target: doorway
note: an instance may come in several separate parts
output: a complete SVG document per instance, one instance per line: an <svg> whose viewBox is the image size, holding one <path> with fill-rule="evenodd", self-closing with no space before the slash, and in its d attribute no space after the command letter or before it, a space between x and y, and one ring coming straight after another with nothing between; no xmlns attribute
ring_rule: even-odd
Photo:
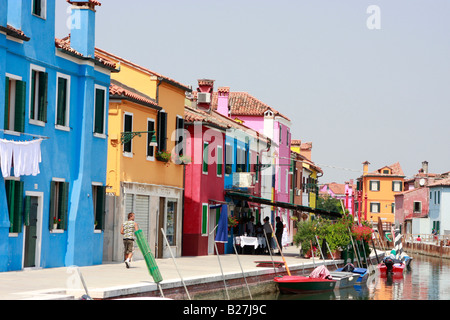
<svg viewBox="0 0 450 320"><path fill-rule="evenodd" d="M42 232L40 223L42 215L42 194L30 193L27 192L25 206L24 244L23 267L26 268L36 268L40 267L40 262L41 232Z"/></svg>

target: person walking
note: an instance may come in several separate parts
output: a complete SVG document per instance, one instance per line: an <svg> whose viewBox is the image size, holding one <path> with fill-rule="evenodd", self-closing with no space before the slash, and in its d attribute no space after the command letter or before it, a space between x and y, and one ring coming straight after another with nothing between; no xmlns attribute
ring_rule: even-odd
<svg viewBox="0 0 450 320"><path fill-rule="evenodd" d="M123 235L124 251L124 261L127 268L130 268L130 265L133 254L133 250L135 237L134 232L138 230L138 226L136 222L134 221L135 219L135 214L131 212L128 215L128 220L123 223L120 233Z"/></svg>
<svg viewBox="0 0 450 320"><path fill-rule="evenodd" d="M278 254L281 255L282 247L282 239L284 226L282 222L281 221L280 217L277 216L276 219L276 228L275 232L276 238L278 242L279 247L279 251Z"/></svg>
<svg viewBox="0 0 450 320"><path fill-rule="evenodd" d="M270 217L266 216L263 221L264 221L263 230L265 231L267 238L268 243L267 244L268 254L270 249L271 251L272 249L272 228L269 221L269 218Z"/></svg>

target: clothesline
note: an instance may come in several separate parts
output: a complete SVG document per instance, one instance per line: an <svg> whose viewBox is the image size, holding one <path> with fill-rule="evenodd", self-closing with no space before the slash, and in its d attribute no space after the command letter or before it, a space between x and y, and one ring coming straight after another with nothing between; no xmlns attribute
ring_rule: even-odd
<svg viewBox="0 0 450 320"><path fill-rule="evenodd" d="M30 136L34 138L35 139L41 139L46 140L50 139L49 137L33 134L18 132L12 131L10 130L0 129L0 132L4 132L2 133L12 135L14 136L18 134L26 136Z"/></svg>
<svg viewBox="0 0 450 320"><path fill-rule="evenodd" d="M39 165L42 161L41 154L41 145L42 139L27 141L13 141L2 139L0 139L0 167L3 177L6 178L11 176L11 169L14 168L14 176L17 177L30 175L35 176L40 174Z"/></svg>

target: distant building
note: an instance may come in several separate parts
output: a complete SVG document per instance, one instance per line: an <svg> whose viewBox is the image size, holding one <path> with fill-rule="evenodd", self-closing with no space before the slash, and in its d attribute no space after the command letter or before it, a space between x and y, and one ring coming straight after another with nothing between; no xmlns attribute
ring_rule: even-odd
<svg viewBox="0 0 450 320"><path fill-rule="evenodd" d="M391 165L382 167L375 171L369 173L369 161L363 162L363 175L357 179L357 197L355 201L356 214L362 219L366 219L370 222L377 223L379 217L382 223L394 224L395 200L395 195L403 191L404 181L405 176L399 162Z"/></svg>
<svg viewBox="0 0 450 320"><path fill-rule="evenodd" d="M348 210L349 214L353 214L353 203L355 186L352 184L353 180L344 184L332 183L325 184L320 187L319 191L319 195L324 196L322 195L327 195L333 198L340 200L344 209L344 210Z"/></svg>

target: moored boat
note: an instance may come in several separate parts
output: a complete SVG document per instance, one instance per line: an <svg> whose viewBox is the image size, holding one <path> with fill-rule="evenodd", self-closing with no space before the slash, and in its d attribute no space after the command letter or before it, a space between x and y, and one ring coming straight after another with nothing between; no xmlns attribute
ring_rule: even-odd
<svg viewBox="0 0 450 320"><path fill-rule="evenodd" d="M332 278L331 274L325 266L319 266L313 270L309 276L287 276L275 277L274 280L277 284L281 293L303 293L322 292L332 290L336 287L337 280Z"/></svg>
<svg viewBox="0 0 450 320"><path fill-rule="evenodd" d="M348 263L348 264L341 268L336 269L337 272L350 272L356 274L357 274L357 279L355 285L360 285L366 282L369 276L369 272L367 268L358 268L354 267L354 265L350 263Z"/></svg>
<svg viewBox="0 0 450 320"><path fill-rule="evenodd" d="M323 292L331 290L335 288L337 280L330 279L314 278L307 277L301 276L285 276L273 278L277 284L279 288L281 293L304 293Z"/></svg>

